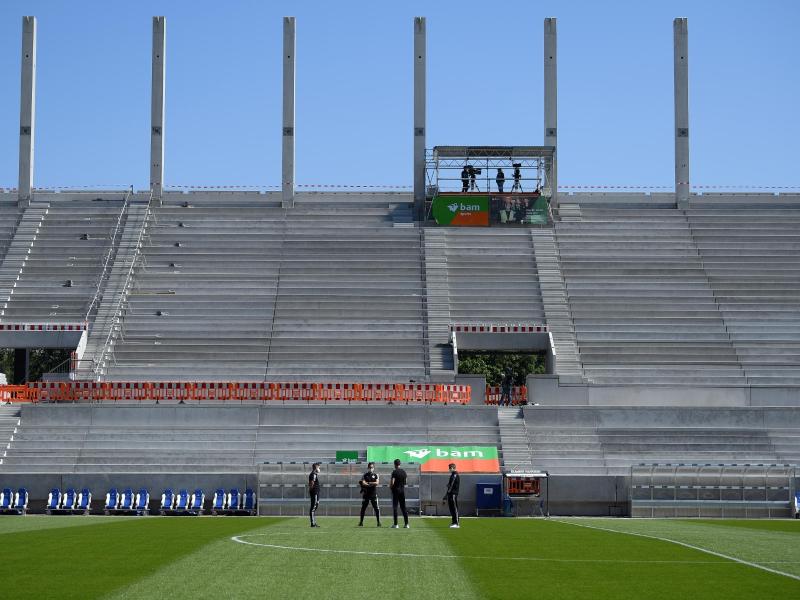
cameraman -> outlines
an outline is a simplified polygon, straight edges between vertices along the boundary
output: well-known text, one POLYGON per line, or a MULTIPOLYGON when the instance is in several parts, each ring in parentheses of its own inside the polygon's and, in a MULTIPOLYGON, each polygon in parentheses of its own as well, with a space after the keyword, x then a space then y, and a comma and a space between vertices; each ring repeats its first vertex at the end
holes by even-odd
POLYGON ((478 171, 471 165, 467 165, 468 172, 470 185, 469 187, 470 191, 476 191, 477 187, 476 182, 476 176, 478 171))
POLYGON ((497 187, 500 194, 504 193, 504 186, 505 176, 501 167, 497 169, 496 181, 497 187))
POLYGON ((521 178, 520 163, 516 163, 514 166, 514 170, 513 175, 514 183, 512 187, 512 192, 517 191, 522 192, 521 182, 521 178))
POLYGON ((466 164, 462 170, 461 174, 462 188, 462 193, 466 193, 468 191, 469 181, 469 175, 468 170, 466 164))

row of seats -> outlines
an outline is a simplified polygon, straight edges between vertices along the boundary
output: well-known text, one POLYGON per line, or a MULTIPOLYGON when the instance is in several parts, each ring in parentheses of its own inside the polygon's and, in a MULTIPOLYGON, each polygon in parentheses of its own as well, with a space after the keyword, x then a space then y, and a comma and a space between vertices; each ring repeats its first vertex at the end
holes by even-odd
POLYGON ((65 514, 79 514, 77 513, 89 514, 91 507, 91 500, 92 496, 89 488, 83 488, 79 493, 73 488, 68 489, 63 494, 59 488, 52 488, 49 494, 46 509, 46 514, 64 513, 65 514))
MULTIPOLYGON (((105 515, 120 514, 134 514, 140 516, 150 514, 150 493, 145 487, 135 493, 132 488, 125 488, 121 492, 116 488, 111 488, 105 497, 103 511, 105 515)), ((63 492, 58 488, 54 488, 49 492, 45 510, 46 514, 89 514, 91 510, 92 494, 88 488, 84 488, 78 492, 72 487, 63 492)), ((191 493, 186 489, 180 489, 177 493, 168 487, 161 496, 161 507, 158 514, 165 515, 183 514, 192 515, 203 514, 205 507, 205 495, 202 489, 196 489, 191 493)), ((247 488, 243 494, 239 489, 234 488, 227 492, 222 488, 215 490, 210 514, 241 514, 254 515, 256 511, 256 496, 254 490, 247 488)), ((27 512, 29 495, 24 487, 15 492, 10 488, 3 488, 0 494, 0 514, 14 514, 23 515, 27 512)))
POLYGON ((3 488, 0 492, 0 514, 11 514, 24 515, 27 511, 29 494, 25 488, 20 488, 15 492, 9 488, 3 488))

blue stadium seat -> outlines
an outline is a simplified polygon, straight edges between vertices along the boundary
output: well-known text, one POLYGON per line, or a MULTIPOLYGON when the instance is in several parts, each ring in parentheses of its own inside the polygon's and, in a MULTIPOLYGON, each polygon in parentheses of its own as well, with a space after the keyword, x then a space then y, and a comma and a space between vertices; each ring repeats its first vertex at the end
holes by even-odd
POLYGON ((254 490, 247 488, 244 494, 244 500, 242 510, 247 512, 248 514, 253 515, 256 513, 256 496, 254 490))
POLYGON ((63 493, 60 509, 64 511, 72 512, 75 508, 77 501, 77 491, 73 488, 68 488, 64 494, 63 493))
POLYGON ((117 488, 111 488, 107 494, 104 507, 104 511, 107 516, 111 511, 116 511, 119 504, 119 494, 117 488))
POLYGON ((87 488, 83 488, 78 496, 77 505, 75 510, 78 512, 81 512, 88 515, 91 509, 91 502, 92 496, 90 490, 87 488))
POLYGON ((4 488, 0 493, 0 511, 5 512, 9 511, 13 506, 14 494, 11 488, 4 488))
POLYGON ((242 499, 241 494, 239 489, 234 488, 230 490, 230 494, 228 496, 228 504, 227 502, 228 511, 235 512, 241 509, 241 505, 242 499))
POLYGON ((190 503, 190 495, 187 489, 180 489, 176 497, 175 506, 175 511, 185 512, 188 511, 190 503))
POLYGON ((174 493, 171 488, 167 488, 162 495, 161 500, 161 513, 162 515, 166 514, 174 509, 176 498, 174 493))
POLYGON ((202 489, 195 489, 194 493, 191 495, 190 504, 190 511, 192 514, 199 515, 203 513, 205 497, 204 493, 202 489))
POLYGON ((150 496, 148 490, 144 488, 139 490, 136 496, 136 502, 135 506, 136 514, 140 516, 149 514, 149 508, 150 496))
POLYGON ((131 512, 134 510, 135 502, 135 496, 133 490, 130 488, 125 488, 122 493, 120 497, 119 510, 123 512, 131 512))
POLYGON ((50 515, 54 511, 59 509, 62 497, 61 491, 57 488, 52 488, 48 496, 48 499, 46 507, 46 514, 50 515))
POLYGON ((214 493, 212 504, 211 514, 216 515, 220 512, 224 512, 226 508, 227 502, 227 497, 224 489, 217 489, 214 493))
POLYGON ((24 515, 27 511, 29 495, 26 488, 19 488, 18 492, 15 495, 14 500, 13 511, 17 514, 24 515))

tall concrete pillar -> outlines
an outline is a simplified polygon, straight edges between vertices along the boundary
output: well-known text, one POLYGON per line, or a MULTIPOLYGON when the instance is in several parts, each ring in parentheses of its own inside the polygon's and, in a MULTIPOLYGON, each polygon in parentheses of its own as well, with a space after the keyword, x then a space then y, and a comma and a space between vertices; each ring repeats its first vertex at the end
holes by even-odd
POLYGON ((20 119, 19 164, 18 203, 22 206, 27 206, 32 198, 34 169, 35 105, 36 71, 36 48, 37 26, 36 16, 25 16, 22 20, 21 86, 20 119))
POLYGON ((165 106, 165 64, 166 22, 165 17, 153 17, 152 62, 151 115, 151 144, 150 167, 150 188, 154 201, 160 203, 163 190, 164 164, 164 128, 165 106))
POLYGON ((690 190, 689 175, 689 118, 688 95, 688 20, 684 18, 676 18, 673 23, 674 35, 674 101, 675 123, 675 187, 676 201, 679 206, 684 206, 688 204, 690 190))
POLYGON ((554 152, 550 184, 552 192, 551 206, 556 209, 558 205, 557 188, 557 50, 557 23, 556 18, 545 18, 544 23, 544 145, 554 147, 554 152))
POLYGON ((414 218, 421 221, 425 219, 425 157, 426 135, 426 17, 414 17, 414 80, 413 153, 413 180, 414 218))
POLYGON ((282 147, 282 207, 289 208, 294 206, 295 184, 295 70, 296 30, 295 17, 285 17, 283 24, 283 92, 282 147))

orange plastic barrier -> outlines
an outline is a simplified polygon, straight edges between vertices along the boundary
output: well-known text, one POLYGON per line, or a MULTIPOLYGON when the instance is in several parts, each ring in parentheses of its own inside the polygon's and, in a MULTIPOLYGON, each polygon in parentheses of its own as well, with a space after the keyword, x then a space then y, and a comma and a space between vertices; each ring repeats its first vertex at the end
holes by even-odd
MULTIPOLYGON (((490 405, 498 405, 502 396, 502 388, 499 386, 486 386, 485 399, 485 404, 490 405)), ((527 390, 526 386, 513 386, 511 392, 511 397, 512 405, 516 406, 527 403, 527 390)))
POLYGON ((0 385, 0 402, 5 403, 9 402, 13 403, 34 402, 32 403, 38 402, 38 390, 25 385, 0 385))
POLYGON ((0 386, 15 401, 82 402, 139 402, 144 401, 223 402, 324 402, 345 402, 349 403, 374 402, 429 404, 468 404, 471 400, 471 387, 466 385, 434 384, 373 383, 237 382, 104 382, 71 381, 67 382, 37 382, 22 386, 0 386))

